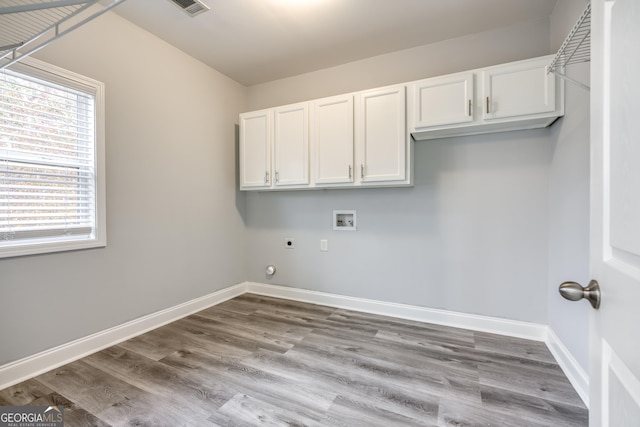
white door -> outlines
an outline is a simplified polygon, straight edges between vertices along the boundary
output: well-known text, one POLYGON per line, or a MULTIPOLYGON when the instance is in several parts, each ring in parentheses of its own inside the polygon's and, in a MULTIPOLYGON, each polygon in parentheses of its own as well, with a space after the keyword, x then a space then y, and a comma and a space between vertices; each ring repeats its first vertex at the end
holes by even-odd
POLYGON ((311 119, 311 142, 314 155, 314 183, 319 184, 353 183, 354 135, 353 95, 343 95, 319 100, 312 102, 311 119))
POLYGON ((590 329, 590 425, 608 427, 640 426, 640 117, 640 2, 636 0, 592 0, 591 118, 592 164, 591 181, 591 275, 601 283, 602 299, 600 310, 592 310, 590 329))
POLYGON ((240 115, 240 133, 239 154, 240 184, 241 188, 261 188, 270 186, 271 176, 271 170, 270 166, 271 162, 271 110, 261 110, 240 115))
POLYGON ((417 129, 470 122, 474 119, 472 102, 474 95, 474 73, 459 73, 440 77, 432 78, 413 83, 410 87, 411 118, 411 126, 412 131, 417 129))
POLYGON ((526 60, 507 65, 502 65, 485 69, 482 73, 482 93, 479 100, 482 104, 484 120, 500 119, 551 112, 555 110, 555 101, 556 97, 555 90, 556 79, 554 75, 546 72, 546 67, 552 58, 544 57, 536 60, 526 60))
POLYGON ((357 96, 356 119, 356 141, 358 176, 362 183, 386 181, 401 181, 405 179, 406 171, 406 111, 405 88, 404 84, 390 87, 361 92, 357 96))
POLYGON ((274 186, 305 185, 309 183, 309 166, 308 107, 307 103, 279 107, 274 109, 274 186))

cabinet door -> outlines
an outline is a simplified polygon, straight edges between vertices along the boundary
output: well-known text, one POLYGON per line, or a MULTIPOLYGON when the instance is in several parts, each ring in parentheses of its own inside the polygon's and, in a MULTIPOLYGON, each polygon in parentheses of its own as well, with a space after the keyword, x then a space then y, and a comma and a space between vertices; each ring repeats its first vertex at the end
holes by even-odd
POLYGON ((414 128, 421 128, 464 123, 473 121, 474 73, 459 73, 451 75, 423 80, 411 85, 412 97, 412 120, 414 128))
POLYGON ((483 71, 483 90, 481 101, 483 105, 483 116, 485 120, 498 119, 552 112, 556 107, 555 84, 556 80, 554 74, 547 74, 546 69, 548 58, 532 61, 523 61, 507 65, 492 67, 483 71))
POLYGON ((308 103, 299 104, 275 108, 274 113, 274 186, 304 185, 309 183, 309 174, 308 170, 309 158, 308 115, 308 103))
POLYGON ((349 183, 353 182, 353 129, 354 125, 353 106, 353 95, 347 95, 322 99, 313 102, 312 107, 311 134, 314 163, 314 183, 319 184, 330 184, 349 183))
POLYGON ((403 85, 362 92, 357 95, 356 120, 356 139, 358 158, 357 173, 362 183, 404 180, 406 171, 406 129, 405 86, 403 85))
POLYGON ((271 171, 270 167, 271 159, 271 126, 272 114, 270 109, 240 114, 240 133, 239 154, 240 184, 241 188, 256 188, 269 187, 271 179, 271 171))

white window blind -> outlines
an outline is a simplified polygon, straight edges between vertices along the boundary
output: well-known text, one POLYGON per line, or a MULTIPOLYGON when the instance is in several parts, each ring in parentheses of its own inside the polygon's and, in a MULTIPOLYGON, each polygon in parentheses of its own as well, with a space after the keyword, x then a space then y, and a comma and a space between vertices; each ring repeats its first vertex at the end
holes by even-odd
POLYGON ((22 67, 18 71, 4 70, 0 75, 0 249, 44 245, 46 248, 34 252, 46 252, 47 245, 54 250, 66 249, 51 243, 97 240, 98 217, 96 139, 96 87, 42 69, 47 67, 22 67))

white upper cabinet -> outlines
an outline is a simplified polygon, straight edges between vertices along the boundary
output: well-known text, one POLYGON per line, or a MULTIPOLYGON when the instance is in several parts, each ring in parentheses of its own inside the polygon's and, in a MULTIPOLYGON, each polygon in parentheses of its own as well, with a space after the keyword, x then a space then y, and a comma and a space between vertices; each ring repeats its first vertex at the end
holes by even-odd
POLYGON ((410 83, 408 95, 408 125, 409 131, 415 140, 422 140, 505 131, 538 128, 548 126, 564 113, 564 84, 552 74, 546 74, 546 67, 554 57, 552 56, 538 58, 489 67, 410 83), (474 76, 477 80, 474 88, 474 76))
POLYGON ((250 190, 256 190, 280 187, 303 187, 309 185, 309 152, 308 103, 302 103, 247 113, 240 114, 240 145, 239 149, 240 183, 241 189, 250 190))
POLYGON ((311 103, 311 137, 313 173, 314 184, 321 185, 353 183, 354 171, 354 124, 353 95, 349 94, 316 100, 311 103))
POLYGON ((474 98, 474 74, 465 72, 446 76, 427 79, 416 82, 411 85, 409 90, 413 92, 411 97, 413 104, 412 112, 414 116, 411 118, 416 128, 423 128, 435 126, 448 125, 470 122, 474 120, 473 102, 474 98))
POLYGON ((556 76, 546 72, 546 67, 550 61, 546 58, 537 60, 521 61, 516 63, 488 68, 482 71, 483 93, 483 116, 485 120, 501 119, 552 112, 556 109, 556 76))
POLYGON ((413 185, 413 141, 545 127, 564 114, 564 83, 546 72, 546 67, 554 57, 548 56, 385 87, 247 113, 240 114, 240 185, 242 190, 268 190, 402 186, 413 185))
POLYGON ((272 112, 270 109, 240 114, 240 141, 239 145, 240 167, 240 186, 242 189, 263 188, 268 188, 271 184, 271 134, 272 112))
POLYGON ((309 135, 308 102, 275 108, 274 113, 274 168, 273 185, 277 187, 296 185, 309 185, 309 135))
POLYGON ((361 92, 356 95, 356 134, 357 172, 359 181, 363 185, 385 181, 403 181, 406 177, 407 148, 405 102, 405 85, 399 85, 380 89, 361 92))
POLYGON ((280 190, 322 188, 350 188, 379 186, 411 186, 411 138, 407 135, 406 120, 406 85, 397 85, 355 93, 336 96, 248 113, 240 114, 240 170, 242 190, 280 190))

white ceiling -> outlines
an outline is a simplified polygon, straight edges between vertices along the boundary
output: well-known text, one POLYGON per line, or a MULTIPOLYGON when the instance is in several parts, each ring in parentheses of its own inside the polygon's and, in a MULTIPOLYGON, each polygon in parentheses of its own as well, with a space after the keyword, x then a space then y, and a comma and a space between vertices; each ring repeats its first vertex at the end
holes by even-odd
POLYGON ((191 18, 168 0, 129 0, 114 9, 118 14, 237 81, 248 86, 334 66, 382 54, 515 24, 519 22, 548 18, 552 12, 557 0, 203 0, 212 10, 191 18))

